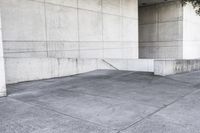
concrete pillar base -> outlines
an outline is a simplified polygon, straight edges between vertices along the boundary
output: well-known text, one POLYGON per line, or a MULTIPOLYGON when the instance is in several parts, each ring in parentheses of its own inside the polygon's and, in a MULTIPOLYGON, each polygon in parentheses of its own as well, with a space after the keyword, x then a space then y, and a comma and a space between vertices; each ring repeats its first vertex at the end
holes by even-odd
POLYGON ((6 89, 5 74, 4 62, 3 49, 2 36, 1 31, 2 33, 1 26, 1 13, 0 16, 0 97, 5 96, 6 96, 6 89))
POLYGON ((7 96, 6 90, 5 92, 0 92, 0 97, 4 97, 7 96))

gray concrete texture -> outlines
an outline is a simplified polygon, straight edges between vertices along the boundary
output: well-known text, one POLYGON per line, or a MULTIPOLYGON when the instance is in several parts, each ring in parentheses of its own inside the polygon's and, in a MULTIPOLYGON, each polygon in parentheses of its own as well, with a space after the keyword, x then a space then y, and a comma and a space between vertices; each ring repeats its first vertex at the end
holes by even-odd
POLYGON ((123 70, 136 71, 140 71, 153 72, 154 70, 154 60, 144 59, 140 60, 140 59, 91 59, 75 59, 55 58, 7 58, 5 59, 6 65, 6 83, 8 84, 20 82, 25 81, 35 80, 46 79, 56 77, 68 76, 71 75, 83 73, 99 69, 106 69, 123 70))
POLYGON ((47 58, 51 57, 56 58, 138 58, 138 0, 63 0, 0 0, 0 6, 2 13, 3 37, 5 57, 14 58, 18 57, 33 58, 40 58, 44 57, 47 58))
POLYGON ((188 4, 184 6, 178 1, 174 1, 172 2, 168 2, 157 4, 145 6, 141 6, 139 9, 139 33, 140 31, 139 38, 139 57, 142 58, 166 59, 193 59, 200 58, 200 49, 199 40, 200 36, 198 32, 200 30, 199 25, 200 21, 200 17, 196 14, 191 4, 188 4))
POLYGON ((199 123, 200 124, 199 116, 200 98, 200 82, 199 80, 200 72, 189 73, 170 76, 165 77, 155 76, 151 73, 132 72, 128 71, 104 70, 99 70, 84 74, 61 78, 36 81, 7 85, 9 96, 0 99, 0 131, 4 133, 59 133, 63 132, 70 133, 200 133, 199 123))
POLYGON ((191 60, 193 59, 188 60, 184 59, 185 60, 181 59, 177 60, 179 59, 169 60, 163 60, 159 59, 161 60, 155 60, 154 63, 154 73, 155 75, 159 75, 163 76, 176 74, 181 73, 189 72, 198 71, 200 70, 200 61, 199 59, 195 59, 191 60))
POLYGON ((25 81, 64 76, 95 70, 98 65, 97 60, 105 58, 132 59, 138 59, 138 0, 0 0, 0 7, 2 14, 2 23, 3 45, 6 69, 6 79, 7 83, 13 83, 17 81, 25 81))
POLYGON ((142 58, 163 59, 182 59, 183 57, 183 9, 182 4, 178 1, 174 1, 172 2, 168 2, 157 4, 146 6, 141 6, 139 9, 139 57, 142 58))
POLYGON ((199 35, 200 28, 199 23, 200 25, 200 16, 195 13, 193 8, 192 5, 188 4, 190 5, 185 6, 183 10, 183 58, 186 59, 200 58, 200 33, 199 35))
POLYGON ((3 96, 7 95, 6 94, 6 90, 5 75, 5 68, 4 63, 3 50, 2 35, 1 20, 1 13, 0 16, 0 97, 3 96))

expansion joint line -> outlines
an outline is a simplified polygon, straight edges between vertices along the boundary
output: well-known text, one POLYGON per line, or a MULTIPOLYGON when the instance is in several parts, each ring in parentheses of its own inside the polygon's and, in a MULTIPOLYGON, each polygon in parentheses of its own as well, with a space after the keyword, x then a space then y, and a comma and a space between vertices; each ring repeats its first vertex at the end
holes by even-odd
POLYGON ((118 131, 117 133, 121 133, 121 132, 126 130, 131 127, 133 127, 137 124, 145 120, 146 119, 147 119, 154 115, 162 110, 175 103, 186 97, 190 95, 198 90, 200 90, 200 89, 196 89, 180 97, 168 104, 163 106, 164 107, 159 108, 155 111, 151 113, 145 117, 144 117, 141 119, 132 124, 125 128, 118 131))

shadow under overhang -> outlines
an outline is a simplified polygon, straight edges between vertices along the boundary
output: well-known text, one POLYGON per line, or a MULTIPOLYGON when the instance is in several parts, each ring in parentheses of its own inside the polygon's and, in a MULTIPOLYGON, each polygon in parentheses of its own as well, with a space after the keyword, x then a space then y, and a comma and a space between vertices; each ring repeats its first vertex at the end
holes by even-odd
POLYGON ((177 1, 175 0, 139 0, 139 6, 146 6, 155 4, 160 3, 172 1, 177 1))

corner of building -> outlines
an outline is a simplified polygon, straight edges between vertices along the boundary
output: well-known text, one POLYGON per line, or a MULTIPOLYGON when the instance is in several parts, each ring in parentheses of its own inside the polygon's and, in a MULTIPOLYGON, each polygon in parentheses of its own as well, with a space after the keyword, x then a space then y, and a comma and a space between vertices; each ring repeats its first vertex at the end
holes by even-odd
POLYGON ((188 3, 183 8, 183 59, 199 59, 200 57, 200 51, 199 53, 200 47, 200 33, 199 35, 200 27, 199 28, 200 20, 200 16, 197 14, 196 13, 192 5, 188 3))
MULTIPOLYGON (((6 96, 6 90, 5 75, 4 61, 3 50, 2 35, 1 32, 2 34, 1 30, 2 32, 1 27, 1 17, 0 18, 0 97, 5 96, 6 96)), ((1 14, 0 15, 1 16, 1 14)))

